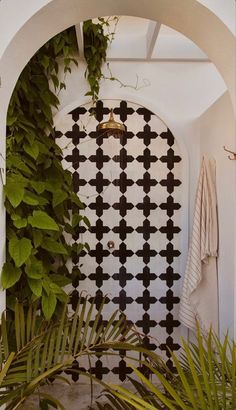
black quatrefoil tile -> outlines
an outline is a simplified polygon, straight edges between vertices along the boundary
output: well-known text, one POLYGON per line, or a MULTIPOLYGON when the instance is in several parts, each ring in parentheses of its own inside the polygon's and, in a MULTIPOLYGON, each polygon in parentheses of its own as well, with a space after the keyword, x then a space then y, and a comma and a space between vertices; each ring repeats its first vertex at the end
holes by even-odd
MULTIPOLYGON (((84 210, 78 210, 81 216, 86 216, 90 221, 90 227, 81 220, 71 239, 72 243, 88 242, 91 251, 85 249, 78 255, 74 255, 68 267, 69 271, 73 269, 73 285, 69 288, 71 309, 75 311, 81 291, 83 299, 87 296, 89 303, 94 303, 95 311, 99 310, 105 300, 100 319, 96 324, 97 330, 106 325, 115 309, 120 311, 114 322, 114 326, 124 313, 127 318, 127 326, 134 324, 143 337, 142 343, 145 348, 162 354, 169 368, 174 368, 169 350, 175 351, 179 350, 179 331, 180 323, 178 319, 180 267, 181 254, 182 174, 182 163, 180 149, 172 133, 156 115, 146 108, 126 101, 107 100, 97 102, 95 106, 85 105, 73 109, 62 118, 55 131, 58 142, 66 147, 63 152, 63 163, 72 173, 74 191, 85 205, 84 210), (97 124, 107 120, 113 107, 115 120, 125 124, 127 132, 118 139, 96 130, 97 124)), ((97 354, 89 367, 87 361, 81 359, 73 363, 73 368, 89 372, 100 380, 109 381, 125 381, 132 371, 125 359, 126 353, 123 349, 116 358, 109 357, 105 358, 97 354)), ((75 382, 80 376, 72 371, 68 373, 75 382)), ((96 314, 90 318, 90 330, 94 326, 96 314)), ((140 371, 146 371, 141 366, 140 371)))

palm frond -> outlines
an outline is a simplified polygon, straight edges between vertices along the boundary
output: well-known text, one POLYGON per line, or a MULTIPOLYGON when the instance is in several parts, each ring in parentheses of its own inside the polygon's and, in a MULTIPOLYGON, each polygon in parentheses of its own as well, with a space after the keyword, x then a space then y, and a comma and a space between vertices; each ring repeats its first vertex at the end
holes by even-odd
POLYGON ((194 410, 235 410, 236 406, 236 346, 234 341, 230 341, 227 334, 222 342, 211 330, 207 336, 198 330, 196 343, 187 344, 183 339, 182 344, 182 353, 179 358, 172 352, 170 352, 172 359, 176 369, 176 373, 171 376, 160 371, 160 366, 158 356, 156 361, 148 358, 142 362, 142 366, 153 374, 152 381, 138 370, 132 367, 137 380, 130 379, 132 383, 135 393, 129 391, 118 385, 110 385, 105 394, 109 402, 112 409, 116 409, 116 401, 121 404, 122 401, 130 406, 129 409, 145 409, 194 410))
MULTIPOLYGON (((11 345, 15 346, 15 351, 10 353, 10 346, 6 323, 6 314, 2 314, 0 345, 0 405, 7 404, 6 409, 11 410, 19 408, 29 395, 33 394, 38 387, 46 383, 48 379, 62 372, 71 368, 74 361, 82 356, 118 354, 121 349, 129 350, 138 349, 140 340, 136 333, 127 323, 125 316, 118 311, 112 314, 105 324, 102 320, 103 301, 98 312, 95 306, 95 301, 80 297, 75 313, 69 317, 65 308, 59 323, 42 322, 38 316, 37 310, 31 306, 26 313, 22 305, 17 304, 15 310, 15 335, 11 335, 11 345)), ((42 400, 47 401, 53 399, 45 396, 42 400)))

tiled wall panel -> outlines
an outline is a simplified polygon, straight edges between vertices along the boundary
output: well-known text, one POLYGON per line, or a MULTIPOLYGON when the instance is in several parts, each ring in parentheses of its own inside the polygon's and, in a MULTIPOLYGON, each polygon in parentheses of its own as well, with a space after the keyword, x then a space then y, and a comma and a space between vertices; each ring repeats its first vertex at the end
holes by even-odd
MULTIPOLYGON (((76 305, 79 293, 83 290, 96 297, 96 305, 99 310, 102 295, 108 295, 103 316, 104 320, 117 308, 124 312, 144 336, 145 346, 154 351, 159 346, 167 357, 167 363, 171 366, 168 349, 179 350, 179 325, 178 316, 180 267, 181 209, 182 196, 181 183, 182 172, 181 155, 178 145, 171 132, 161 120, 146 108, 124 101, 105 100, 97 103, 95 117, 90 115, 92 110, 87 105, 79 107, 62 117, 57 126, 57 141, 64 151, 63 165, 73 172, 74 189, 86 206, 84 213, 90 219, 91 229, 81 226, 74 240, 88 242, 91 249, 89 254, 84 254, 72 264, 81 266, 82 276, 74 280, 71 292, 71 300, 72 308, 76 305), (121 138, 97 134, 96 129, 98 122, 107 120, 111 108, 113 108, 116 120, 126 123, 127 133, 121 138), (109 249, 108 241, 114 241, 114 249, 109 249)), ((113 379, 117 377, 122 381, 130 371, 122 357, 110 359, 105 358, 93 360, 92 371, 98 378, 113 379)), ((85 368, 89 365, 84 362, 77 365, 85 368)), ((73 375, 74 380, 79 376, 73 375)))

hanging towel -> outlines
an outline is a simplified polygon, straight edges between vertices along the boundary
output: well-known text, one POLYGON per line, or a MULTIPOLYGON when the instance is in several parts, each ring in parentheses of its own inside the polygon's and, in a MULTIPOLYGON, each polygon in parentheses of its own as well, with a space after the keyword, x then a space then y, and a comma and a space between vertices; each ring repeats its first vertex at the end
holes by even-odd
POLYGON ((192 330, 196 329, 196 318, 201 328, 206 331, 212 326, 213 330, 218 334, 218 291, 217 268, 218 232, 217 206, 216 193, 216 183, 215 160, 203 157, 197 191, 193 222, 192 237, 191 239, 180 304, 180 322, 192 330))

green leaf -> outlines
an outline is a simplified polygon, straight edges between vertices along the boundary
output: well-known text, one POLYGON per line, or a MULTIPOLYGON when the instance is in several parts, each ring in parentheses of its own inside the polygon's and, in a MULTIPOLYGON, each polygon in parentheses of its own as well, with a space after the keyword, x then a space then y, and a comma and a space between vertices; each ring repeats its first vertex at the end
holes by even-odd
POLYGON ((66 223, 64 227, 65 232, 70 234, 73 235, 75 233, 74 229, 70 224, 66 223))
POLYGON ((50 291, 52 291, 56 296, 59 295, 66 295, 64 291, 56 284, 52 282, 50 284, 50 291))
POLYGON ((66 89, 66 86, 64 82, 61 82, 60 85, 60 90, 65 89, 66 89))
POLYGON ((6 289, 10 288, 11 287, 17 282, 18 282, 20 278, 22 273, 21 269, 13 266, 14 265, 9 262, 6 262, 3 267, 1 277, 1 283, 3 288, 6 289))
POLYGON ((44 399, 40 401, 44 402, 44 407, 41 406, 40 409, 43 410, 48 410, 49 408, 50 407, 45 407, 45 405, 49 405, 49 406, 59 410, 66 410, 60 401, 58 400, 54 397, 48 394, 45 393, 39 394, 44 397, 44 399))
POLYGON ((80 223, 83 218, 82 216, 77 213, 75 213, 74 215, 73 213, 72 220, 72 227, 74 228, 80 223))
POLYGON ((83 218, 83 222, 89 227, 91 227, 90 221, 89 220, 85 215, 83 218))
POLYGON ((50 154, 50 152, 48 148, 45 144, 45 140, 44 143, 42 143, 38 142, 39 150, 40 150, 40 154, 45 154, 47 156, 51 155, 50 154))
POLYGON ((24 202, 29 205, 35 206, 39 204, 39 202, 37 196, 29 191, 25 191, 24 198, 23 197, 23 202, 24 202))
POLYGON ((68 278, 62 275, 58 274, 51 274, 50 276, 51 280, 59 286, 63 288, 64 287, 70 284, 71 282, 72 281, 68 278))
POLYGON ((15 353, 13 352, 12 351, 4 364, 2 370, 1 368, 0 379, 0 383, 1 385, 4 379, 7 374, 8 371, 15 356, 15 353))
POLYGON ((9 251, 10 255, 14 261, 16 266, 19 267, 23 265, 29 257, 31 253, 32 249, 32 245, 30 239, 26 238, 19 239, 15 237, 14 237, 10 239, 9 244, 9 251))
POLYGON ((40 280, 28 278, 28 283, 30 288, 34 294, 35 295, 38 297, 40 297, 42 293, 42 281, 40 280))
POLYGON ((9 227, 8 225, 6 228, 6 236, 8 240, 9 240, 15 237, 16 235, 15 231, 14 229, 9 227))
POLYGON ((50 284, 51 282, 48 276, 44 275, 46 276, 44 277, 42 282, 43 288, 48 296, 50 293, 50 284))
POLYGON ((60 292, 56 293, 55 292, 57 300, 63 303, 64 304, 68 304, 69 302, 69 295, 65 292, 63 290, 59 293, 60 292))
POLYGON ((39 147, 37 143, 37 142, 34 141, 32 144, 24 144, 24 149, 26 153, 34 159, 36 160, 39 154, 39 147))
POLYGON ((68 253, 65 247, 59 242, 58 242, 52 238, 46 237, 48 238, 44 238, 44 240, 41 245, 42 248, 47 250, 50 252, 58 254, 62 254, 67 255, 68 253))
POLYGON ((61 287, 55 284, 56 283, 51 282, 50 285, 50 292, 53 292, 56 297, 59 301, 63 303, 67 303, 68 299, 68 296, 66 292, 64 292, 64 290, 60 288, 61 287))
POLYGON ((55 75, 51 75, 51 78, 53 82, 55 90, 59 87, 59 80, 57 76, 55 75))
POLYGON ((55 207, 64 201, 68 196, 66 192, 58 189, 53 192, 53 207, 55 207))
POLYGON ((85 96, 93 96, 93 92, 89 91, 85 93, 85 96))
POLYGON ((85 206, 84 205, 79 198, 75 193, 72 193, 71 196, 72 201, 81 209, 84 209, 85 206))
POLYGON ((74 266, 72 269, 72 280, 76 279, 81 277, 82 274, 80 270, 77 266, 74 266))
POLYGON ((45 69, 47 69, 49 66, 50 61, 50 57, 46 54, 44 54, 42 59, 41 62, 45 69))
POLYGON ((7 180, 7 183, 5 187, 4 186, 4 191, 7 198, 10 202, 13 207, 15 208, 20 204, 23 199, 24 195, 24 184, 19 183, 19 181, 15 182, 14 183, 13 178, 10 179, 12 180, 7 180))
POLYGON ((14 226, 19 229, 24 228, 27 226, 27 220, 26 218, 22 218, 18 215, 17 214, 17 219, 16 217, 13 221, 14 226))
POLYGON ((76 242, 74 245, 73 243, 73 251, 75 251, 78 256, 80 253, 81 253, 85 246, 84 244, 80 243, 77 244, 76 242))
POLYGON ((28 276, 32 279, 41 279, 43 275, 44 269, 42 261, 38 260, 36 257, 32 256, 30 257, 26 263, 25 271, 27 275, 28 276))
POLYGON ((34 229, 33 232, 33 241, 35 248, 36 248, 41 245, 43 239, 43 235, 41 231, 39 230, 34 229))
POLYGON ((16 297, 12 295, 8 295, 8 297, 6 299, 6 308, 11 310, 13 311, 15 310, 15 306, 17 302, 17 298, 16 297))
POLYGON ((28 175, 32 175, 32 172, 28 166, 16 155, 12 154, 13 155, 9 155, 8 159, 8 163, 10 167, 11 166, 20 170, 24 172, 24 173, 28 175))
POLYGON ((8 115, 7 120, 7 126, 11 127, 17 120, 19 118, 17 116, 11 117, 8 115))
POLYGON ((34 211, 32 216, 28 217, 28 221, 31 226, 35 228, 50 230, 59 231, 59 228, 57 224, 54 220, 54 219, 49 216, 46 212, 42 211, 34 211))
POLYGON ((57 301, 56 297, 53 292, 50 292, 49 295, 43 294, 42 299, 42 307, 44 315, 47 320, 50 320, 54 312, 56 307, 57 301))
POLYGON ((89 252, 90 252, 90 247, 88 243, 86 241, 84 244, 84 248, 89 252))
POLYGON ((45 188, 45 183, 41 181, 30 181, 30 183, 34 190, 39 194, 42 194, 40 193, 44 192, 45 188))

